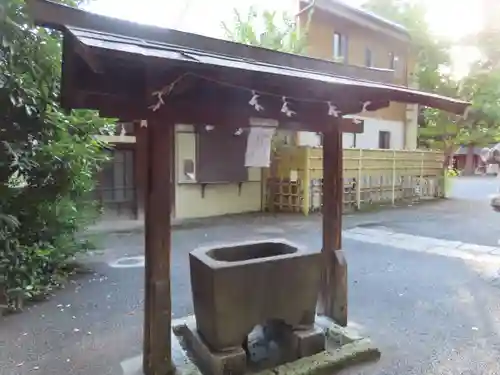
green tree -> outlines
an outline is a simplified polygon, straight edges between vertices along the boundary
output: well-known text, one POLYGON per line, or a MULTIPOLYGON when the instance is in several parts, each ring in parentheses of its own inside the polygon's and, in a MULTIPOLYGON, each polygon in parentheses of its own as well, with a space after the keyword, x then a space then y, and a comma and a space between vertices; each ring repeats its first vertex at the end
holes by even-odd
MULTIPOLYGON (((478 33, 467 38, 469 44, 476 48, 479 53, 479 58, 471 65, 469 73, 461 82, 462 96, 466 99, 472 102, 472 106, 476 114, 475 118, 468 123, 468 129, 471 136, 468 144, 472 146, 483 146, 500 141, 500 43, 500 33, 495 24, 491 24, 487 22, 484 29, 478 33)), ((467 170, 471 170, 473 157, 470 146, 466 164, 467 170)))
POLYGON ((466 119, 435 110, 423 109, 420 117, 419 144, 436 149, 442 149, 445 154, 445 165, 449 165, 455 150, 461 145, 468 146, 465 173, 473 173, 473 151, 475 146, 482 146, 497 140, 499 135, 500 112, 498 108, 500 93, 500 75, 492 70, 500 68, 500 50, 497 43, 500 39, 497 34, 489 32, 480 34, 468 39, 468 42, 482 49, 482 57, 473 67, 468 76, 458 80, 452 77, 452 65, 450 55, 452 44, 446 40, 439 39, 430 32, 426 19, 425 5, 420 1, 388 0, 369 0, 364 4, 365 8, 381 16, 405 26, 412 37, 412 51, 416 59, 415 75, 420 88, 448 96, 459 97, 472 102, 473 114, 466 119))
POLYGON ((446 73, 449 69, 451 64, 450 53, 451 43, 443 39, 438 39, 430 32, 428 24, 426 20, 427 14, 427 9, 422 1, 386 0, 369 0, 363 4, 363 8, 372 12, 380 16, 403 26, 407 29, 411 37, 411 53, 416 63, 414 71, 416 80, 420 89, 428 91, 438 92, 447 89, 449 81, 446 73), (446 79, 443 82, 443 75, 446 79))
MULTIPOLYGON (((67 260, 77 252, 86 249, 76 240, 76 235, 97 213, 96 207, 88 197, 94 185, 94 176, 104 158, 104 145, 94 140, 93 135, 106 130, 109 124, 98 117, 95 113, 87 111, 75 111, 66 115, 59 107, 58 100, 60 83, 61 41, 58 33, 33 26, 28 18, 23 0, 3 0, 0 8, 0 123, 0 216, 7 220, 0 220, 0 298, 5 293, 10 301, 47 293, 55 285, 59 283, 67 260)), ((67 4, 76 5, 69 0, 67 4)))
MULTIPOLYGON (((309 25, 313 12, 312 8, 303 10, 300 14, 293 17, 285 13, 272 12, 265 10, 259 13, 252 6, 244 16, 235 9, 232 23, 230 24, 223 22, 222 25, 228 39, 232 41, 244 44, 261 47, 283 52, 298 54, 305 54, 306 50, 309 25), (296 20, 300 16, 305 16, 306 20, 305 25, 301 28, 296 20)), ((270 184, 270 191, 268 195, 269 200, 268 207, 274 208, 273 200, 275 195, 275 184, 270 184)), ((270 177, 273 178, 277 175, 277 166, 275 162, 275 156, 271 157, 270 173, 270 177)), ((274 137, 272 152, 274 156, 279 145, 279 137, 274 137)))
POLYGON ((279 51, 297 54, 301 54, 305 53, 307 42, 307 33, 310 20, 312 16, 312 10, 307 15, 307 21, 302 30, 296 22, 296 17, 292 17, 285 12, 281 13, 265 10, 261 12, 256 11, 252 6, 244 17, 236 8, 234 14, 233 22, 229 24, 223 21, 222 26, 228 39, 239 43, 261 47, 279 51))
POLYGON ((474 151, 476 147, 482 147, 500 141, 500 71, 482 72, 477 71, 470 74, 458 82, 453 80, 449 85, 450 90, 454 95, 462 98, 472 103, 470 115, 466 119, 440 111, 429 109, 425 109, 425 127, 420 127, 420 138, 426 141, 431 148, 444 150, 447 166, 451 161, 451 157, 459 145, 467 146, 466 160, 464 174, 470 174, 474 172, 474 151))

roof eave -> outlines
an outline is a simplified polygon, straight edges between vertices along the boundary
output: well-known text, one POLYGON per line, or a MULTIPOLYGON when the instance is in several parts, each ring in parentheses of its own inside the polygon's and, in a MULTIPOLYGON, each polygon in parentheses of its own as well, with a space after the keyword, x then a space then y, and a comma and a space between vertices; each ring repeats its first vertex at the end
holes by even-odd
MULTIPOLYGON (((396 24, 363 10, 348 5, 338 1, 326 0, 314 0, 314 7, 322 11, 348 19, 357 24, 374 29, 380 32, 401 40, 405 42, 411 41, 411 36, 409 32, 405 27, 396 24)), ((310 3, 312 0, 300 0, 306 3, 310 3)))
POLYGON ((301 68, 305 65, 309 69, 324 73, 377 82, 390 83, 394 82, 394 73, 390 70, 366 68, 327 61, 308 56, 300 56, 284 52, 274 51, 261 47, 245 45, 233 42, 175 30, 140 24, 125 20, 88 12, 48 0, 26 0, 30 14, 38 25, 64 31, 64 26, 68 26, 117 34, 141 39, 158 41, 183 47, 187 46, 191 49, 197 49, 227 56, 256 60, 278 65, 286 65, 296 68, 301 68))
MULTIPOLYGON (((269 50, 255 48, 177 31, 158 28, 112 19, 58 4, 45 0, 27 0, 33 17, 38 23, 71 32, 71 26, 82 28, 97 34, 95 39, 101 38, 103 34, 123 39, 127 60, 146 56, 150 62, 159 58, 172 60, 172 57, 160 55, 148 57, 153 49, 166 49, 176 52, 185 52, 202 55, 194 68, 192 60, 179 62, 179 68, 185 71, 191 71, 202 67, 211 74, 224 70, 236 81, 229 84, 240 82, 241 73, 247 73, 255 79, 255 74, 268 78, 272 76, 283 86, 281 91, 288 90, 294 85, 300 86, 307 82, 314 83, 319 89, 318 100, 329 101, 336 85, 337 91, 349 88, 355 100, 348 100, 349 108, 344 114, 359 112, 347 112, 354 109, 353 104, 355 101, 357 106, 363 105, 367 101, 392 101, 419 104, 444 110, 461 115, 469 104, 462 101, 422 92, 403 87, 350 78, 322 71, 317 67, 334 66, 332 62, 310 59, 306 57, 279 53, 269 50), (131 43, 139 44, 147 43, 148 54, 141 45, 130 48, 131 43), (200 48, 201 43, 209 48, 200 48), (249 52, 255 52, 251 58, 249 52)), ((90 48, 102 49, 103 45, 100 44, 90 48)), ((288 96, 289 92, 284 93, 280 92, 281 96, 288 96)), ((85 42, 80 38, 80 42, 85 42)))

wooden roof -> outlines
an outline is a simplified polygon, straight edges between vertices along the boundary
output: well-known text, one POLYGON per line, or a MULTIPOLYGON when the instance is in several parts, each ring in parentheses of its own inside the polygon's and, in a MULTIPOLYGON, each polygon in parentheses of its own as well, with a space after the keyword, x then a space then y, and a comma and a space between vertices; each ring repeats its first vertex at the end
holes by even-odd
POLYGON ((284 115, 279 113, 284 96, 296 113, 315 113, 306 119, 299 116, 293 119, 300 122, 311 122, 313 116, 317 121, 327 116, 329 102, 335 105, 343 115, 359 113, 362 109, 374 110, 388 106, 390 101, 419 104, 440 109, 457 114, 463 114, 468 104, 462 101, 398 86, 345 77, 334 73, 337 63, 303 57, 177 31, 132 23, 98 15, 45 0, 27 0, 35 21, 39 24, 61 30, 65 33, 62 95, 67 108, 83 107, 97 109, 106 113, 112 101, 114 107, 131 109, 136 108, 135 116, 139 116, 141 108, 146 109, 151 103, 153 92, 174 83, 178 85, 169 93, 177 108, 182 104, 193 107, 221 105, 248 109, 248 115, 275 118, 284 115), (258 113, 248 105, 252 90, 260 94, 265 111, 258 113), (280 116, 272 115, 270 108, 280 116))

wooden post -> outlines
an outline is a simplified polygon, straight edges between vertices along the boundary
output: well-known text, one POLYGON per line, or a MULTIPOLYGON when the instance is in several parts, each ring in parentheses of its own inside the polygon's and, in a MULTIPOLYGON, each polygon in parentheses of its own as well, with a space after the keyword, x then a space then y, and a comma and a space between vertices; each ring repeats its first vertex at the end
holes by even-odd
POLYGON ((324 257, 319 309, 320 313, 332 319, 338 324, 347 326, 347 263, 341 247, 343 197, 344 193, 343 182, 343 159, 342 136, 340 125, 342 119, 338 119, 324 132, 323 145, 323 241, 322 252, 324 257))
POLYGON ((395 205, 396 195, 395 188, 396 190, 396 167, 397 167, 396 163, 396 159, 397 155, 396 150, 393 150, 393 152, 392 159, 393 157, 392 164, 392 203, 393 207, 395 205))
POLYGON ((147 165, 147 169, 145 217, 145 301, 143 370, 146 375, 165 375, 173 373, 173 367, 171 353, 171 309, 170 276, 171 228, 171 167, 174 127, 173 123, 156 119, 149 119, 147 126, 147 165))
POLYGON ((421 158, 420 173, 419 184, 418 199, 421 199, 423 195, 424 181, 424 175, 423 177, 424 171, 424 153, 425 152, 421 151, 421 158))
POLYGON ((307 146, 304 147, 303 162, 303 167, 304 169, 302 182, 303 184, 303 189, 302 211, 305 216, 308 216, 310 211, 311 201, 310 197, 311 195, 311 167, 310 163, 311 153, 311 148, 307 146))
POLYGON ((362 167, 363 151, 360 147, 359 151, 358 168, 356 190, 356 200, 357 210, 359 211, 361 208, 361 190, 362 184, 361 186, 362 176, 362 167))
POLYGON ((146 166, 148 162, 148 150, 147 122, 142 120, 135 124, 134 132, 136 139, 134 154, 135 158, 135 168, 134 173, 136 192, 136 219, 144 220, 144 214, 146 197, 147 181, 147 170, 146 166))

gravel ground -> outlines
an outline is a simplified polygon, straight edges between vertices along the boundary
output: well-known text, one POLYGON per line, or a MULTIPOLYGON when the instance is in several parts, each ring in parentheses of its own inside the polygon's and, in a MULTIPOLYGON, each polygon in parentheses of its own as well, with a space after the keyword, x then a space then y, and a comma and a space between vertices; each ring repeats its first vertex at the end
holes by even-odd
MULTIPOLYGON (((349 311, 351 323, 375 341, 383 351, 380 363, 345 371, 345 374, 393 375, 408 374, 464 374, 479 375, 500 373, 500 365, 497 360, 500 354, 500 284, 497 266, 493 264, 469 263, 455 258, 408 251, 346 239, 343 244, 349 264, 349 311)), ((122 375, 120 362, 141 353, 142 328, 143 268, 137 267, 119 269, 110 267, 109 263, 126 256, 141 256, 143 251, 142 233, 137 232, 108 234, 103 239, 103 252, 87 259, 94 273, 80 275, 49 301, 29 306, 24 313, 0 318, 0 375, 122 375)), ((489 209, 485 193, 496 186, 487 179, 465 180, 459 180, 455 199, 440 202, 345 217, 344 228, 380 225, 403 233, 496 246, 500 237, 498 226, 500 216, 489 209), (464 192, 472 191, 469 197, 464 192)), ((321 242, 320 217, 301 218, 291 216, 261 217, 253 216, 212 220, 210 225, 176 229, 173 234, 172 277, 173 317, 180 317, 192 312, 187 253, 200 244, 260 238, 283 237, 307 246, 312 251, 319 250, 321 242)))

